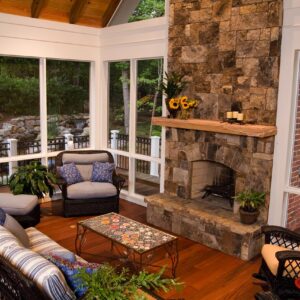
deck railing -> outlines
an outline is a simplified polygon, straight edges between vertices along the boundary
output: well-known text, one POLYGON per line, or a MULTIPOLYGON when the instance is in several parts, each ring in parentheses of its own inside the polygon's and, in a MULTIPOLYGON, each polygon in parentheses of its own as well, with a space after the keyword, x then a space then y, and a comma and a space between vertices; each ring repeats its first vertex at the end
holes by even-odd
MULTIPOLYGON (((41 140, 25 141, 19 141, 12 139, 7 142, 0 143, 0 157, 6 157, 20 155, 32 154, 41 152, 41 140)), ((148 156, 157 157, 159 156, 153 156, 153 152, 159 153, 160 149, 160 139, 156 140, 155 146, 153 142, 153 138, 141 137, 136 137, 136 152, 148 156), (157 149, 154 152, 153 149, 157 149)), ((7 185, 9 175, 13 173, 14 168, 24 165, 30 162, 32 160, 23 160, 25 161, 2 163, 0 163, 0 185, 7 185)), ((48 139, 48 152, 61 151, 67 149, 71 145, 67 143, 71 135, 50 139, 48 139)), ((111 139, 109 147, 125 151, 129 151, 129 135, 122 134, 118 134, 116 139, 113 142, 111 139)), ((156 176, 156 171, 153 172, 153 166, 155 167, 157 163, 140 160, 136 160, 136 164, 135 171, 140 173, 149 174, 156 176)), ((85 148, 89 147, 89 136, 72 136, 72 147, 75 149, 85 148)), ((127 171, 129 168, 129 161, 128 157, 120 155, 114 155, 116 167, 127 171)), ((51 169, 55 168, 55 159, 50 157, 48 159, 48 167, 51 169)))

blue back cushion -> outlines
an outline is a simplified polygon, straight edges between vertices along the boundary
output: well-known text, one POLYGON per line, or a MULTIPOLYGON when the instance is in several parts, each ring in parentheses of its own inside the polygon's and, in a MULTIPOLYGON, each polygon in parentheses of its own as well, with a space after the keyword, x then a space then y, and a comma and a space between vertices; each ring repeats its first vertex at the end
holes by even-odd
POLYGON ((89 273, 93 272, 99 268, 99 264, 85 262, 87 263, 77 261, 73 262, 71 262, 61 257, 52 255, 51 255, 46 256, 47 259, 58 267, 64 275, 67 282, 70 287, 74 292, 77 298, 81 297, 86 293, 87 289, 86 287, 83 288, 81 287, 82 283, 81 279, 76 277, 75 275, 79 272, 80 269, 85 268, 86 272, 89 273))
POLYGON ((60 175, 65 179, 68 184, 73 184, 84 181, 83 180, 82 177, 79 171, 74 162, 66 164, 64 164, 59 170, 60 175))
POLYGON ((91 180, 93 182, 108 182, 112 183, 112 177, 115 167, 114 163, 105 162, 105 163, 97 161, 93 163, 93 168, 91 180))

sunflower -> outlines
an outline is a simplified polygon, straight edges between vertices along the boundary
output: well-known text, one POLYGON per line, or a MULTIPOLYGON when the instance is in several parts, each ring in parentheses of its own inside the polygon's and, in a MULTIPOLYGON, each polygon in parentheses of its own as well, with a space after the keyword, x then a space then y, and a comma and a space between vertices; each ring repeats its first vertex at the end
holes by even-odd
POLYGON ((188 97, 185 96, 181 97, 180 101, 181 103, 182 104, 187 102, 187 98, 188 97))
POLYGON ((187 110, 189 108, 189 104, 187 102, 183 102, 183 104, 181 101, 181 106, 183 110, 187 110))
POLYGON ((179 103, 177 98, 172 98, 171 100, 170 98, 169 105, 170 109, 177 110, 179 107, 179 103))
POLYGON ((194 108, 197 107, 198 103, 196 100, 190 100, 189 102, 189 106, 190 108, 194 108))
POLYGON ((179 108, 179 104, 175 102, 174 101, 171 105, 170 103, 170 108, 174 110, 177 110, 179 108))

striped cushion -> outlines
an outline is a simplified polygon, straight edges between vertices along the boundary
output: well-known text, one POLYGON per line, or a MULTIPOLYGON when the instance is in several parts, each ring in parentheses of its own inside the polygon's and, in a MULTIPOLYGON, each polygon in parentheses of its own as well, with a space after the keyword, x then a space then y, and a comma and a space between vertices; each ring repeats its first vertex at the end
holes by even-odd
POLYGON ((48 298, 55 300, 65 300, 76 299, 75 295, 70 289, 66 282, 64 277, 60 270, 53 264, 48 261, 37 253, 20 246, 14 245, 3 250, 2 256, 10 262, 14 266, 18 269, 26 276, 35 282, 35 283, 48 298))
POLYGON ((5 248, 13 245, 22 246, 19 240, 8 230, 5 227, 1 226, 0 227, 0 255, 2 252, 4 248, 5 250, 5 248))
MULTIPOLYGON (((63 247, 41 232, 35 228, 31 227, 26 229, 26 231, 30 241, 30 249, 44 256, 50 255, 54 253, 59 256, 59 253, 65 254, 69 254, 71 251, 68 250, 63 247)), ((86 262, 85 260, 78 256, 76 256, 76 260, 79 261, 86 262)))

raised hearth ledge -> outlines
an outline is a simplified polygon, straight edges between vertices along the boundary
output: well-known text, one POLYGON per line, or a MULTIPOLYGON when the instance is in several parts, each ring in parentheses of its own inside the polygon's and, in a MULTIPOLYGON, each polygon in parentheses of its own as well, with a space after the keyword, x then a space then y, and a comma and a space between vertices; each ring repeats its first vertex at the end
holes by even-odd
POLYGON ((147 204, 147 222, 181 236, 183 236, 212 248, 217 249, 223 252, 240 258, 247 261, 258 255, 260 253, 263 241, 261 231, 262 224, 258 223, 251 225, 244 225, 240 223, 237 215, 232 212, 217 207, 213 208, 208 206, 206 201, 187 200, 174 196, 166 194, 155 194, 144 198, 147 204))
POLYGON ((225 122, 211 120, 193 119, 183 120, 179 119, 175 119, 163 117, 152 117, 152 124, 155 125, 184 129, 198 130, 211 132, 220 133, 253 137, 264 138, 276 135, 277 131, 276 126, 258 125, 246 124, 242 125, 238 124, 232 124, 225 122))

